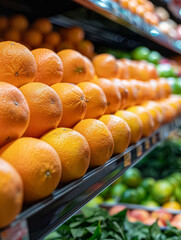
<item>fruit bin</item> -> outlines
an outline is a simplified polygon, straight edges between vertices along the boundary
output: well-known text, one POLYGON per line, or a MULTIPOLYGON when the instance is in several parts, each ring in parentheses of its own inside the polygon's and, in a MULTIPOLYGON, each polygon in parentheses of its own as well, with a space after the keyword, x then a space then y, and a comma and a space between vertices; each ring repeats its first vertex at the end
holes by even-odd
POLYGON ((24 206, 24 210, 8 228, 1 231, 1 237, 5 234, 9 233, 15 229, 20 231, 23 224, 23 229, 29 232, 29 240, 36 240, 41 239, 53 230, 62 224, 83 207, 87 203, 104 189, 111 184, 123 174, 128 169, 136 164, 146 155, 162 142, 174 130, 181 126, 181 118, 177 118, 176 120, 168 124, 164 125, 149 137, 141 140, 136 144, 129 147, 123 154, 117 155, 109 160, 106 164, 89 171, 85 176, 59 189, 55 190, 51 196, 42 201, 31 206, 24 206))

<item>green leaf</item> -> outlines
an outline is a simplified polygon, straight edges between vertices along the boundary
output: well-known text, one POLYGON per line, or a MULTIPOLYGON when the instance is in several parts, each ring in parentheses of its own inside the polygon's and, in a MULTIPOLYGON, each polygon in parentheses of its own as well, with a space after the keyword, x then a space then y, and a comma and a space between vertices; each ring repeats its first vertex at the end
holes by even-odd
POLYGON ((101 233, 100 222, 99 222, 96 229, 94 233, 91 237, 91 238, 88 239, 90 240, 100 240, 101 238, 101 233))
POLYGON ((151 225, 149 229, 150 239, 157 240, 155 239, 160 239, 158 237, 162 235, 162 233, 157 223, 157 220, 152 226, 151 225))
POLYGON ((60 234, 58 232, 55 231, 51 233, 43 240, 60 240, 60 234))
POLYGON ((69 224, 70 228, 74 228, 82 224, 84 221, 80 220, 82 221, 79 221, 71 223, 70 222, 70 226, 69 224))
POLYGON ((70 230, 73 237, 74 238, 82 237, 84 235, 85 231, 85 229, 83 228, 75 228, 77 229, 72 229, 70 230))

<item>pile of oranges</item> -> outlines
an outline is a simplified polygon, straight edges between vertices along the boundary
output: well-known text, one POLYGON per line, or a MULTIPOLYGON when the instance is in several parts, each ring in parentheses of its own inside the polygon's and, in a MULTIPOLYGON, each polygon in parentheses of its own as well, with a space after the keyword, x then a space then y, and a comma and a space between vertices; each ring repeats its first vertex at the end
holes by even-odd
POLYGON ((95 56, 92 61, 77 51, 71 49, 61 50, 57 54, 51 50, 46 48, 35 49, 31 51, 23 45, 12 41, 5 41, 0 43, 0 128, 0 210, 1 214, 0 223, 0 228, 9 224, 21 210, 23 202, 33 203, 46 197, 52 193, 60 183, 65 184, 83 176, 87 171, 89 167, 93 168, 107 162, 113 155, 122 153, 130 145, 149 135, 163 124, 174 120, 181 112, 181 97, 171 95, 170 87, 165 79, 159 79, 154 65, 143 61, 136 61, 116 59, 111 54, 100 54, 95 56))
POLYGON ((31 50, 37 48, 47 48, 57 52, 64 49, 74 49, 91 59, 95 55, 93 42, 85 39, 85 34, 83 30, 79 27, 73 27, 68 29, 62 28, 54 28, 51 22, 46 18, 37 18, 34 22, 30 23, 27 18, 23 15, 17 14, 19 15, 14 15, 9 18, 5 16, 0 16, 0 41, 6 41, 6 40, 18 42, 26 46, 31 50))

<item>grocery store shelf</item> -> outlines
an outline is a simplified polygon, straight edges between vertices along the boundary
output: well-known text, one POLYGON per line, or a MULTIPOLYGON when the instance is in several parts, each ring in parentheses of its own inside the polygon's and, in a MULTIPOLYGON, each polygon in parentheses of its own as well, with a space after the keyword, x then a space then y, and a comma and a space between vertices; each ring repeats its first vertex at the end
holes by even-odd
MULTIPOLYGON (((5 230, 4 234, 13 234, 9 239, 14 240, 15 233, 19 232, 30 236, 24 239, 36 240, 41 239, 49 233, 67 220, 93 198, 123 174, 128 169, 136 164, 166 138, 174 130, 181 126, 181 118, 179 118, 174 121, 163 126, 152 134, 150 137, 142 139, 136 144, 131 146, 122 154, 114 156, 104 165, 91 170, 83 177, 65 186, 60 187, 49 197, 42 201, 31 206, 25 206, 23 211, 9 227, 5 230)), ((3 231, 1 231, 0 239, 3 238, 3 231)))
POLYGON ((74 2, 78 3, 83 6, 96 12, 104 16, 113 21, 118 23, 143 36, 150 39, 155 42, 177 53, 181 54, 181 40, 175 40, 168 36, 164 34, 155 26, 150 25, 145 22, 142 18, 137 15, 133 14, 128 10, 123 8, 117 3, 113 1, 107 0, 74 0, 74 2))

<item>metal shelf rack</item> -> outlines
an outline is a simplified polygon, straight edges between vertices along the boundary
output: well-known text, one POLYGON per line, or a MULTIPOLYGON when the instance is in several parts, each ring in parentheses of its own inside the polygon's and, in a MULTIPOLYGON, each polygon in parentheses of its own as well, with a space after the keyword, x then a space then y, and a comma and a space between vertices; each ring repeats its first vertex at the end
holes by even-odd
POLYGON ((49 197, 31 206, 25 206, 23 211, 9 227, 0 231, 0 240, 9 239, 16 239, 14 234, 22 234, 23 238, 21 239, 32 240, 37 240, 41 239, 66 221, 92 199, 122 175, 123 173, 136 164, 146 155, 150 152, 164 140, 168 137, 169 134, 181 126, 181 118, 177 118, 176 120, 168 124, 164 125, 147 138, 143 138, 136 144, 131 146, 122 154, 112 157, 106 164, 91 170, 83 177, 65 186, 61 186, 49 197), (4 236, 10 236, 9 238, 4 238, 4 236))

